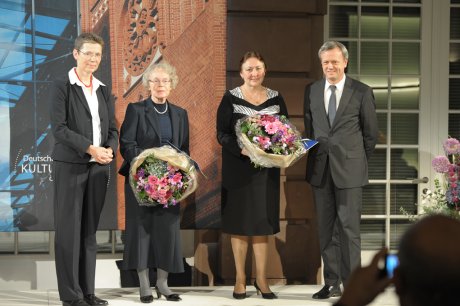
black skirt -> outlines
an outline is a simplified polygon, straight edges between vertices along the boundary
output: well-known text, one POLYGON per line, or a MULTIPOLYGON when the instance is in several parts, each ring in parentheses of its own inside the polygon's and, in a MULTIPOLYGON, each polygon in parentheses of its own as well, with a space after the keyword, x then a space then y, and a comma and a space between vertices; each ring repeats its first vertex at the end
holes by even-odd
MULTIPOLYGON (((280 170, 277 168, 267 168, 257 169, 250 163, 249 158, 243 158, 229 163, 228 167, 223 166, 223 171, 232 171, 232 176, 237 173, 241 178, 237 184, 223 184, 222 189, 222 231, 230 234, 248 236, 271 235, 279 232, 279 209, 280 187, 280 170), (241 170, 235 173, 235 169, 241 170), (234 163, 239 163, 238 167, 234 163)), ((228 156, 224 155, 224 159, 228 164, 228 158, 232 158, 232 155, 228 156)))
POLYGON ((159 268, 168 272, 176 273, 180 273, 184 272, 180 234, 180 208, 179 204, 173 207, 165 208, 161 205, 154 207, 139 206, 131 188, 128 183, 128 178, 125 181, 125 209, 126 213, 125 230, 125 244, 122 265, 123 269, 134 269, 159 268))

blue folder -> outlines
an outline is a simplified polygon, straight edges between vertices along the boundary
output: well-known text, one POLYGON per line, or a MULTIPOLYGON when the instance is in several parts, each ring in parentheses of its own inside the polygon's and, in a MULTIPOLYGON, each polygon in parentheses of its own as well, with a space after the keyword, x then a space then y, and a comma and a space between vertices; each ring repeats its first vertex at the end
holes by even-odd
POLYGON ((306 138, 305 139, 301 139, 302 142, 304 146, 307 151, 317 144, 318 142, 318 141, 306 138))

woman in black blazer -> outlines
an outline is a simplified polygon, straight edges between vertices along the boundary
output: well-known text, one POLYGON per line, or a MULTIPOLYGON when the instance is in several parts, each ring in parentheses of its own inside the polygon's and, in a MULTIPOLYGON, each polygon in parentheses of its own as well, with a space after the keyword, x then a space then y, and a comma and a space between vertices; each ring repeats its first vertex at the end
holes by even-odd
POLYGON ((107 301, 97 298, 94 294, 96 255, 97 248, 96 233, 109 181, 110 164, 118 147, 118 133, 115 121, 113 100, 109 89, 93 76, 101 61, 103 45, 103 39, 95 34, 83 33, 75 41, 73 55, 77 65, 68 72, 68 76, 56 82, 53 88, 50 106, 50 121, 55 143, 52 155, 53 163, 55 218, 55 258, 59 295, 64 305, 86 306, 91 305, 106 305, 107 301))
POLYGON ((178 80, 174 67, 163 61, 148 68, 143 75, 143 85, 149 89, 151 96, 146 100, 129 104, 120 130, 120 152, 125 160, 119 172, 126 177, 125 184, 125 198, 126 220, 125 245, 123 260, 123 269, 137 269, 140 285, 140 300, 144 303, 149 303, 153 301, 149 278, 149 268, 157 268, 157 280, 155 288, 158 299, 163 294, 168 301, 177 301, 181 300, 178 294, 172 293, 167 284, 168 272, 180 273, 184 271, 182 256, 180 234, 180 205, 165 208, 161 205, 154 207, 139 206, 129 184, 129 169, 131 161, 145 149, 171 144, 189 154, 189 129, 187 111, 171 103, 167 99, 172 89, 176 87, 178 80))

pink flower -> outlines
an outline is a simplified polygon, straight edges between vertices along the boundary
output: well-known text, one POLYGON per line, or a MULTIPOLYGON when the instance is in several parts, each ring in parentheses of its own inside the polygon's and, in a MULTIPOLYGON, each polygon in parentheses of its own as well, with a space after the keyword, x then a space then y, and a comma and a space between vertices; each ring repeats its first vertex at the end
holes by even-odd
POLYGON ((277 120, 278 120, 275 116, 269 115, 261 115, 261 119, 262 121, 275 122, 277 120))
POLYGON ((453 138, 449 138, 444 142, 443 146, 445 151, 447 155, 458 154, 460 154, 460 143, 457 139, 453 138))
POLYGON ((177 184, 181 182, 182 178, 182 176, 180 172, 176 172, 178 173, 175 173, 173 177, 172 176, 171 181, 173 184, 177 184))
POLYGON ((276 133, 278 129, 278 125, 277 124, 273 122, 268 122, 270 123, 265 124, 265 131, 270 135, 272 135, 276 133))
POLYGON ((432 161, 432 165, 435 171, 439 173, 445 173, 449 172, 449 168, 450 163, 447 157, 445 156, 436 156, 432 161))
POLYGON ((166 185, 165 188, 162 188, 158 190, 158 195, 159 193, 160 197, 165 197, 168 191, 166 188, 168 187, 166 185))
POLYGON ((153 175, 149 175, 148 178, 148 183, 151 185, 158 184, 158 180, 159 181, 157 177, 153 175))
POLYGON ((259 147, 263 149, 267 149, 271 144, 270 139, 269 137, 259 136, 255 136, 257 137, 253 137, 257 140, 255 142, 259 144, 259 147))

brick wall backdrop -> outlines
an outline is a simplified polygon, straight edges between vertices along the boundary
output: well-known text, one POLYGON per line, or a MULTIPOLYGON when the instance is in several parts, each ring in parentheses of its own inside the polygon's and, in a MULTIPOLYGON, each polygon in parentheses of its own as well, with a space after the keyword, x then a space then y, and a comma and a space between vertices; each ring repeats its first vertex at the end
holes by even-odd
MULTIPOLYGON (((215 135, 215 118, 218 105, 225 89, 226 7, 226 0, 196 0, 192 1, 170 0, 127 0, 123 1, 91 0, 81 2, 81 27, 84 32, 94 31, 99 34, 102 29, 110 29, 105 42, 109 56, 104 56, 103 61, 110 59, 110 63, 100 64, 109 68, 98 72, 101 80, 112 85, 112 91, 116 98, 116 118, 119 127, 123 121, 127 104, 137 102, 148 97, 148 91, 141 85, 140 76, 147 67, 158 60, 165 59, 176 67, 179 78, 179 84, 169 97, 171 102, 184 108, 188 111, 190 126, 190 149, 192 158, 196 160, 208 178, 200 177, 200 185, 193 198, 182 204, 183 211, 182 228, 218 227, 220 223, 220 147, 217 143, 215 135)), ((117 175, 118 223, 120 229, 124 229, 124 177, 117 175)), ((122 164, 122 158, 117 155, 117 168, 122 164)))
MULTIPOLYGON (((257 50, 263 53, 269 68, 265 82, 266 86, 280 91, 285 98, 291 120, 303 131, 302 111, 303 91, 306 84, 322 76, 316 53, 322 42, 323 17, 326 13, 326 3, 322 0, 227 0, 126 0, 122 1, 90 0, 81 2, 82 19, 81 26, 83 30, 104 34, 107 46, 101 66, 99 73, 102 80, 112 84, 113 93, 117 97, 116 116, 119 126, 123 120, 127 104, 139 101, 147 97, 148 93, 139 82, 143 70, 154 62, 164 57, 176 67, 180 79, 178 87, 171 94, 170 101, 188 110, 190 122, 191 142, 191 155, 200 165, 209 179, 201 178, 199 187, 193 198, 183 204, 182 228, 208 228, 194 231, 195 249, 194 283, 201 285, 219 283, 230 284, 234 283, 234 266, 229 236, 220 234, 220 147, 217 143, 215 133, 216 110, 226 88, 233 88, 241 84, 237 61, 246 50, 257 50)), ((281 232, 269 238, 269 264, 267 273, 270 283, 318 283, 321 264, 315 214, 310 188, 304 179, 305 158, 295 166, 284 170, 281 175, 280 218, 281 232)), ((118 204, 119 228, 124 229, 124 178, 118 176, 118 204)), ((255 268, 251 252, 246 260, 247 275, 254 278, 255 268)), ((121 164, 122 160, 118 155, 116 163, 121 164)))

